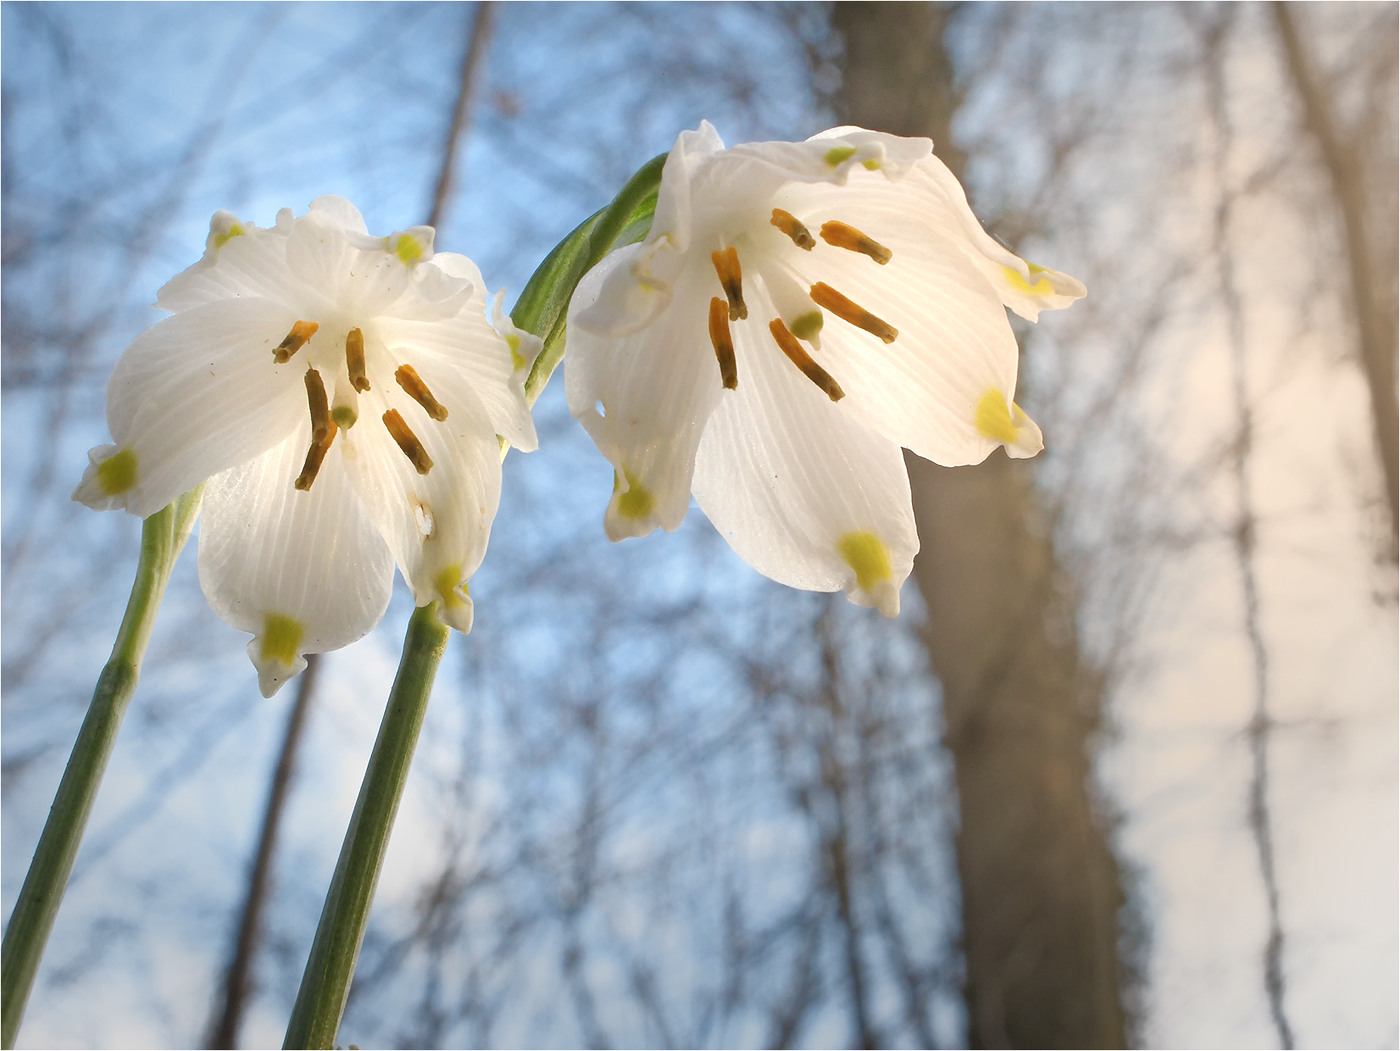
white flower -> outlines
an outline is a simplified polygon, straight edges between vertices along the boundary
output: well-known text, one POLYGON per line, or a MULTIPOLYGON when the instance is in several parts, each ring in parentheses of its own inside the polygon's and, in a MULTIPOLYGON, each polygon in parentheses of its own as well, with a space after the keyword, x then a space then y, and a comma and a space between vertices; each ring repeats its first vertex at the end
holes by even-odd
POLYGON ((537 444, 522 385, 540 341, 508 326, 500 332, 488 322, 482 275, 466 256, 433 252, 433 229, 423 226, 372 239, 353 204, 326 195, 298 219, 284 208, 272 229, 260 229, 223 211, 214 216, 204 258, 162 287, 156 304, 174 314, 146 331, 123 353, 108 384, 106 417, 116 444, 96 448, 74 498, 98 510, 120 507, 145 518, 206 479, 199 552, 200 579, 212 607, 230 624, 255 636, 248 648, 266 696, 305 666, 304 654, 342 647, 370 631, 384 614, 396 561, 420 606, 440 599, 444 621, 465 633, 473 620, 466 584, 484 554, 502 483, 498 434, 525 451, 537 444))
POLYGON ((743 559, 769 577, 795 587, 827 591, 845 588, 852 601, 894 615, 918 545, 901 446, 945 466, 977 463, 1002 444, 1011 456, 1032 456, 1043 447, 1039 430, 1013 402, 1019 352, 1004 307, 1034 321, 1042 309, 1063 307, 1086 293, 1075 278, 1025 263, 987 235, 969 208, 961 187, 924 140, 840 127, 800 143, 752 143, 725 149, 713 127, 681 134, 665 165, 653 226, 646 241, 617 250, 584 277, 573 297, 567 323, 566 388, 570 407, 616 470, 605 526, 612 540, 678 528, 691 495, 743 559))

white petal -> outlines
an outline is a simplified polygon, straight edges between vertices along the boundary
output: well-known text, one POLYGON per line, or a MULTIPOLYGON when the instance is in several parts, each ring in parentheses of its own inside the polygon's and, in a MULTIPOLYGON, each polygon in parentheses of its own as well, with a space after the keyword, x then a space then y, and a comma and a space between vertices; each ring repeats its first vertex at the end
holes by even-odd
POLYGON ((898 589, 910 571, 918 547, 907 477, 900 448, 853 419, 795 368, 763 328, 745 324, 736 330, 737 390, 727 393, 707 425, 697 458, 693 485, 697 502, 740 557, 766 576, 794 587, 824 592, 845 588, 852 600, 894 616, 898 609, 898 589))
POLYGON ((855 126, 843 126, 824 131, 812 136, 808 141, 833 140, 855 147, 857 151, 846 163, 852 166, 856 164, 881 171, 887 178, 901 179, 913 166, 931 156, 933 147, 932 140, 924 137, 904 137, 865 129, 855 126))
POLYGON ((1015 390, 1019 350, 1000 300, 963 251, 931 226, 916 224, 884 207, 873 207, 849 188, 807 187, 787 199, 814 231, 828 218, 849 223, 892 251, 890 261, 882 266, 866 256, 820 242, 811 253, 788 253, 787 259, 799 266, 805 289, 821 281, 899 331, 892 344, 826 311, 819 362, 834 376, 848 395, 841 408, 857 416, 884 436, 945 467, 981 462, 999 443, 980 433, 975 422, 976 405, 989 388, 1008 393, 1015 390))
POLYGON ((331 193, 314 199, 310 205, 310 210, 320 213, 326 218, 331 220, 347 232, 363 235, 369 234, 360 211, 346 198, 331 193))
POLYGON ((511 317, 504 310, 505 290, 501 289, 497 293, 492 304, 491 322, 493 327, 506 341, 511 355, 512 369, 511 386, 523 400, 526 396, 525 385, 534 364, 543 347, 543 339, 516 327, 511 317))
POLYGON ((435 229, 426 225, 418 225, 405 230, 395 231, 386 238, 388 250, 411 268, 417 264, 430 261, 434 258, 435 229))
POLYGON ((202 260, 169 280, 158 292, 156 305, 173 313, 200 305, 237 297, 256 297, 279 303, 294 309, 310 295, 299 277, 291 271, 287 261, 287 235, 280 230, 262 230, 249 223, 229 223, 234 218, 227 213, 216 213, 211 225, 210 243, 202 260), (235 226, 243 232, 219 242, 219 238, 235 226))
POLYGON ((255 636, 248 649, 267 697, 305 666, 303 655, 344 647, 370 631, 382 617, 390 597, 393 570, 392 557, 350 483, 339 454, 333 445, 309 491, 297 491, 292 484, 301 470, 310 441, 310 421, 261 456, 211 479, 205 491, 198 560, 201 584, 212 607, 228 623, 255 636))
POLYGON ((664 165, 653 221, 646 243, 651 244, 665 239, 675 250, 682 251, 689 247, 691 230, 691 185, 696 173, 709 158, 724 150, 724 144, 714 127, 704 119, 696 131, 682 131, 664 165))
MULTIPOLYGON (((650 324, 671 305, 674 284, 685 263, 685 251, 689 248, 692 234, 692 191, 697 176, 725 147, 711 123, 703 120, 698 130, 681 132, 664 165, 649 236, 639 244, 626 246, 610 254, 591 273, 594 279, 587 307, 574 310, 571 303, 569 326, 583 326, 598 336, 619 337, 630 335, 650 324)), ((572 303, 580 299, 576 290, 572 303)))
POLYGON ((650 327, 621 339, 600 337, 574 319, 592 307, 607 277, 609 260, 586 275, 574 294, 566 331, 565 386, 569 406, 615 469, 616 486, 604 523, 611 539, 646 535, 659 526, 669 531, 678 527, 687 513, 695 453, 703 428, 723 393, 720 373, 708 335, 709 283, 717 283, 706 259, 707 274, 688 272, 679 279, 673 303, 650 327))
MULTIPOLYGON (((482 561, 499 500, 501 479, 499 444, 485 410, 464 384, 460 402, 451 406, 446 421, 436 421, 392 382, 380 382, 360 399, 361 415, 354 427, 338 436, 336 443, 372 519, 384 537, 419 606, 441 599, 444 603, 443 620, 462 631, 470 628, 470 608, 464 585, 482 561), (391 436, 381 417, 390 407, 398 412, 430 456, 433 465, 426 475, 420 475, 391 436)), ((378 381, 386 370, 382 367, 372 372, 378 381)))
POLYGON ((715 161, 716 171, 724 169, 726 178, 742 177, 757 166, 771 170, 782 182, 823 183, 845 184, 853 173, 868 171, 883 171, 885 177, 899 178, 918 160, 932 153, 932 141, 925 138, 903 138, 883 133, 852 128, 843 130, 840 136, 814 137, 804 142, 767 142, 736 145, 715 161))
POLYGON ((987 233, 972 211, 963 188, 948 168, 935 156, 915 167, 903 184, 918 198, 930 219, 962 232, 961 244, 971 260, 992 284, 1006 306, 1030 321, 1037 321, 1041 310, 1065 308, 1087 293, 1083 284, 1067 274, 1030 265, 1001 245, 987 233))
POLYGON ((1043 437, 1040 429, 1019 406, 1013 405, 1014 424, 1017 436, 1016 441, 1006 444, 1007 453, 1012 458, 1027 458, 1036 456, 1044 447, 1043 437))
POLYGON ((296 220, 287 243, 287 263, 327 304, 359 317, 373 317, 391 309, 409 290, 412 283, 411 269, 385 248, 369 249, 358 247, 340 226, 326 213, 314 210, 296 220))
POLYGON ((119 359, 107 389, 107 422, 118 447, 135 456, 134 485, 110 495, 117 498, 110 506, 121 506, 144 518, 210 476, 254 457, 283 439, 302 418, 309 418, 301 377, 305 366, 295 358, 283 365, 274 364, 272 352, 299 318, 285 307, 259 299, 232 299, 193 308, 158 323, 138 337, 119 359))
POLYGON ((485 319, 485 299, 477 292, 459 317, 431 322, 382 317, 370 327, 398 363, 409 363, 416 369, 440 402, 452 411, 454 402, 481 405, 495 431, 523 451, 533 451, 538 445, 534 424, 524 397, 524 377, 514 363, 508 340, 485 319))
POLYGON ((433 253, 430 262, 415 264, 411 269, 412 282, 408 294, 395 303, 390 313, 395 317, 423 321, 453 318, 467 311, 480 312, 485 301, 485 283, 476 264, 458 253, 433 253))
POLYGON ((577 288, 571 303, 569 327, 583 329, 599 337, 617 338, 629 336, 652 324, 672 304, 674 282, 685 262, 685 255, 671 246, 669 242, 663 240, 626 246, 611 253, 586 276, 584 282, 590 278, 588 304, 575 310, 572 304, 580 302, 577 288))

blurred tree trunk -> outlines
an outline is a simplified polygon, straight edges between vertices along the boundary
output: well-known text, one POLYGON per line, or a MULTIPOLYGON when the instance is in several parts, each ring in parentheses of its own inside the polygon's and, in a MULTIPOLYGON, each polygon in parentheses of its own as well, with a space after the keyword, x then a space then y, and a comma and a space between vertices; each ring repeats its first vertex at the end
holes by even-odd
MULTIPOLYGON (((922 549, 913 571, 928 610, 930 659, 943 687, 946 744, 955 758, 961 817, 957 848, 962 888, 969 1036, 972 1047, 1121 1047, 1127 1042, 1119 986, 1117 913, 1122 900, 1117 868, 1094 807, 1087 750, 1098 719, 1101 687, 1079 658, 1072 606, 1057 589, 1053 546, 1037 519, 1037 497, 1028 465, 997 452, 980 466, 949 469, 907 456, 922 549)), ((950 123, 960 101, 943 35, 949 9, 933 3, 836 3, 832 19, 845 40, 844 77, 836 102, 841 121, 904 135, 932 137, 939 155, 961 178, 964 155, 950 144, 950 123)))
POLYGON ((1394 558, 1400 527, 1400 418, 1397 405, 1396 376, 1397 333, 1394 300, 1385 293, 1395 285, 1393 254, 1378 261, 1370 240, 1383 224, 1394 225, 1394 217, 1375 214, 1368 203, 1363 170, 1362 142, 1346 137, 1334 112, 1332 90, 1317 72, 1289 5, 1278 1, 1271 5, 1284 54, 1286 68, 1295 88, 1305 127, 1317 143, 1340 217, 1356 325, 1359 356, 1370 394, 1373 424, 1390 513, 1391 535, 1390 555, 1394 558))

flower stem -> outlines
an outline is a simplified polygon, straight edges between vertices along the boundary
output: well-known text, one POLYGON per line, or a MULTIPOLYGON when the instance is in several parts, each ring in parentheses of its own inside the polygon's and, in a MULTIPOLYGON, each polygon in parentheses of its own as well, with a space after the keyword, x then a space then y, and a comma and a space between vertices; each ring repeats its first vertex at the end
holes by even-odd
POLYGON ((448 629, 438 616, 438 602, 417 609, 409 623, 401 661, 327 897, 284 1042, 284 1048, 332 1048, 344 1010, 387 845, 424 718, 436 671, 446 646, 448 629))
POLYGON ((137 685, 142 660, 172 569, 198 515, 202 485, 145 520, 136 578, 112 653, 100 676, 8 926, 3 940, 3 1049, 13 1047, 44 949, 65 891, 89 816, 122 720, 137 685))
POLYGON ((540 337, 545 342, 525 383, 527 402, 533 406, 563 355, 566 312, 575 287, 586 272, 598 264, 613 248, 641 240, 648 234, 656 205, 662 171, 668 155, 663 153, 644 164, 629 180, 611 203, 584 221, 553 249, 531 277, 512 310, 512 322, 519 328, 540 337))

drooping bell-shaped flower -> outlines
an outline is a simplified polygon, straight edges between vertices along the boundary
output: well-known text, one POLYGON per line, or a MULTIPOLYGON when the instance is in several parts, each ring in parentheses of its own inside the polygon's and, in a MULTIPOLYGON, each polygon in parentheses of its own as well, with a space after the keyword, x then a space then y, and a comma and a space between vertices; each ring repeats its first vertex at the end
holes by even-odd
POLYGON ((726 149, 711 125, 681 135, 665 164, 653 224, 647 240, 615 251, 581 280, 569 308, 565 362, 568 405, 616 470, 604 526, 612 540, 680 526, 691 494, 744 561, 774 580, 807 590, 846 590, 852 601, 894 615, 918 545, 901 446, 947 467, 979 462, 1000 445, 1019 458, 1042 449, 1040 430, 1013 402, 1019 353, 1005 307, 1034 322, 1042 309, 1065 307, 1086 292, 1073 277, 1028 264, 989 237, 973 214, 960 185, 924 140, 840 127, 803 142, 750 143, 726 149))
POLYGON ((200 581, 213 608, 230 624, 255 636, 248 647, 266 696, 305 666, 304 654, 342 647, 372 630, 386 610, 396 561, 419 606, 441 600, 443 620, 465 633, 473 621, 467 582, 483 558, 501 488, 499 435, 528 452, 537 444, 522 385, 540 341, 509 326, 496 300, 496 328, 487 320, 484 284, 475 264, 462 255, 433 252, 433 228, 419 227, 372 239, 358 211, 342 197, 325 196, 298 218, 285 208, 268 230, 221 212, 214 216, 204 258, 162 287, 156 305, 174 313, 139 336, 120 358, 108 386, 107 419, 115 443, 96 448, 74 498, 96 509, 122 508, 145 518, 206 479, 199 552, 200 581))

